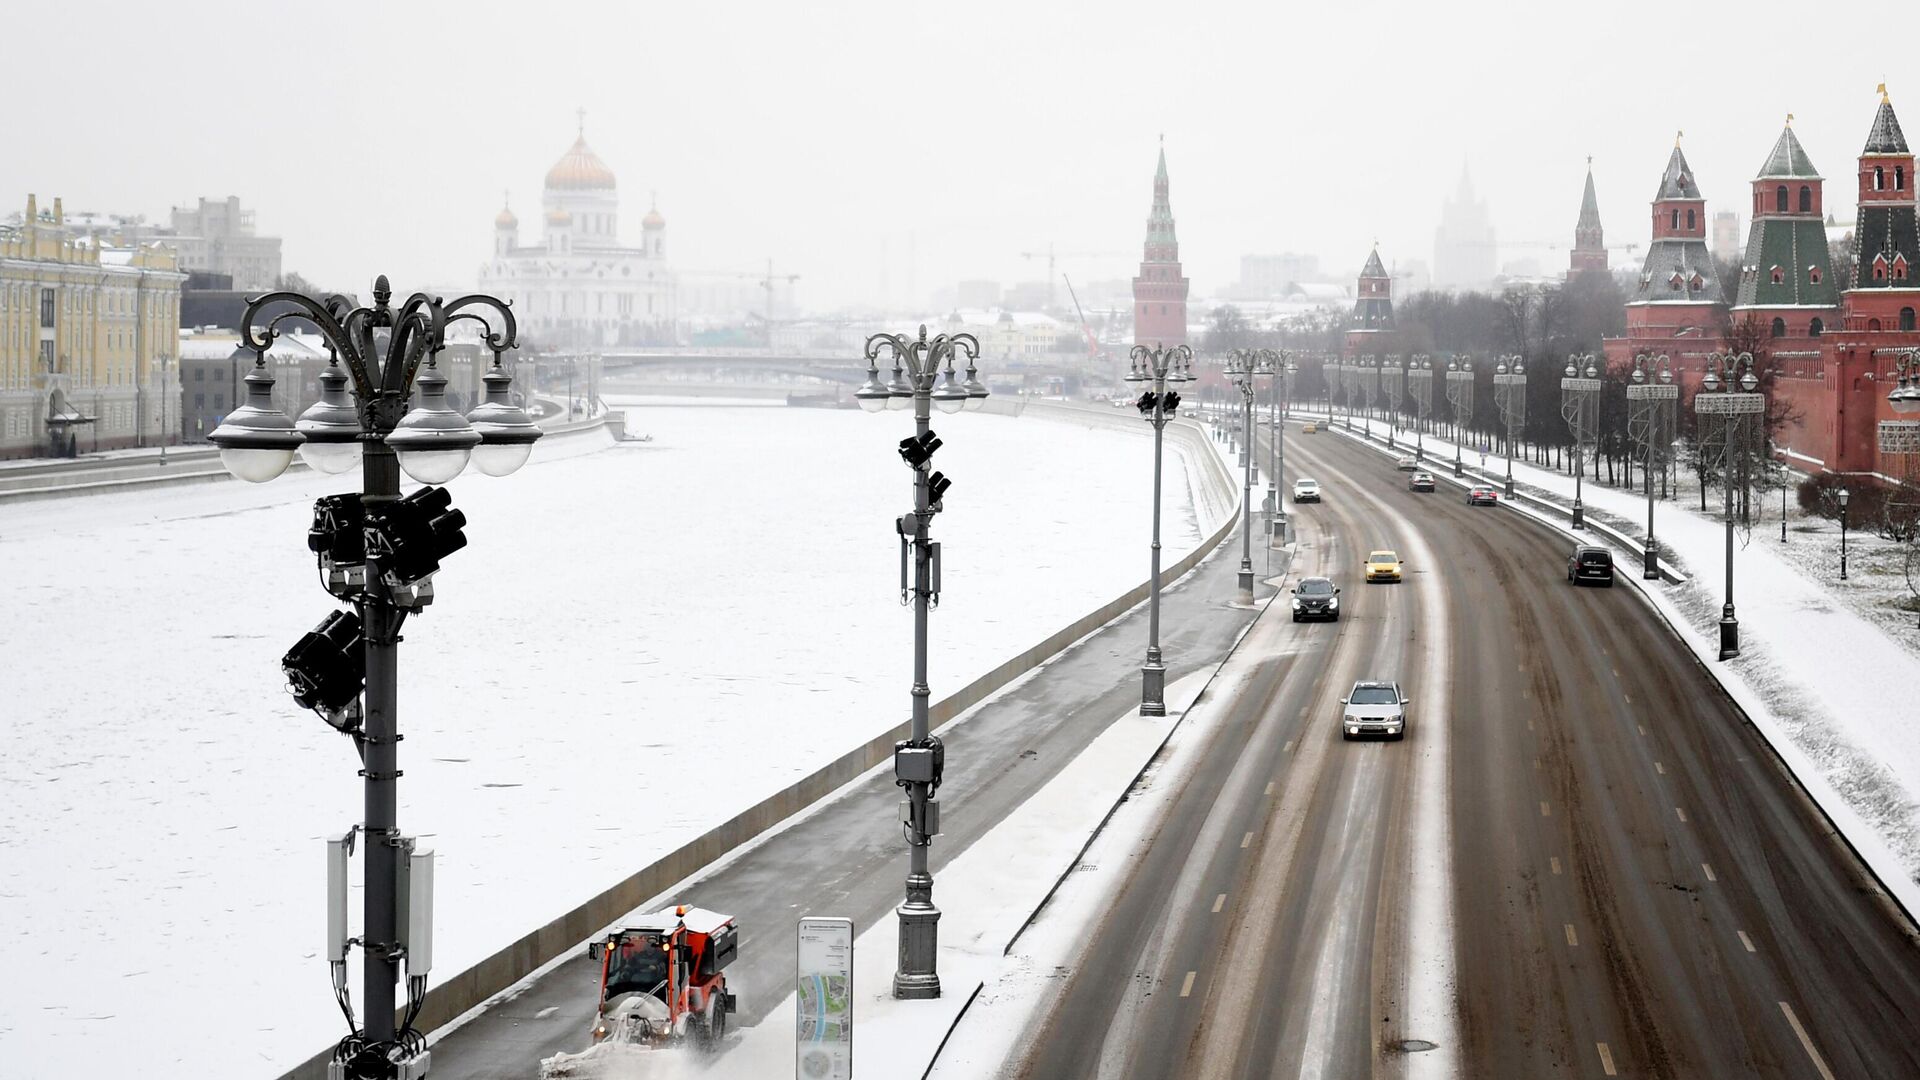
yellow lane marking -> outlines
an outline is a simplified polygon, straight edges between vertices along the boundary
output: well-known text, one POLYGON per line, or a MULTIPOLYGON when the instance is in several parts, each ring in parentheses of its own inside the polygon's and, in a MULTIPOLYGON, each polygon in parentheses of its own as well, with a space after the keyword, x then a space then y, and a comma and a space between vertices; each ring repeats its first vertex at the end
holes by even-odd
POLYGON ((1618 1076, 1608 1044, 1599 1041, 1596 1045, 1601 1062, 1604 1074, 1608 1076, 1618 1076))
POLYGON ((1718 881, 1713 870, 1709 864, 1703 862, 1701 865, 1706 877, 1709 882, 1713 882, 1718 881))
POLYGON ((1743 929, 1736 932, 1745 949, 1750 953, 1756 953, 1757 951, 1749 936, 1743 929))
POLYGON ((1244 849, 1248 847, 1255 833, 1249 831, 1244 836, 1240 847, 1244 849))
POLYGON ((1550 817, 1551 813, 1550 804, 1546 801, 1542 801, 1540 804, 1540 810, 1543 817, 1550 817))
POLYGON ((1219 913, 1222 909, 1227 895, 1223 893, 1218 895, 1212 909, 1212 913, 1219 913))
POLYGON ((1788 1003, 1781 1001, 1779 1005, 1788 1022, 1819 1073, 1826 1080, 1836 1080, 1822 1057, 1814 1046, 1806 1031, 1788 1003))
POLYGON ((1679 821, 1684 823, 1688 820, 1683 809, 1676 806, 1674 809, 1679 821))
POLYGON ((1196 971, 1189 971, 1185 975, 1179 997, 1185 998, 1189 996, 1196 976, 1196 971))
POLYGON ((1657 761, 1654 763, 1657 773, 1664 775, 1664 765, 1660 762, 1657 761))
POLYGON ((1550 866, 1552 874, 1559 875, 1563 872, 1560 861, 1556 855, 1550 858, 1550 866))
POLYGON ((1577 947, 1578 942, 1574 926, 1571 924, 1564 924, 1564 929, 1567 942, 1570 947, 1577 947))

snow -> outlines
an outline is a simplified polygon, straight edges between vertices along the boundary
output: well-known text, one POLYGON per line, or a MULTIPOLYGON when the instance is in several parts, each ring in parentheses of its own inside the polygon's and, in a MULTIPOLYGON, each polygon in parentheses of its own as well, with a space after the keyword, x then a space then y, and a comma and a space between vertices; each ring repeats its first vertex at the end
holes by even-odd
MULTIPOLYGON (((907 708, 911 618, 898 606, 895 517, 909 505, 908 475, 893 447, 912 427, 906 417, 782 407, 636 408, 627 429, 655 441, 612 445, 603 433, 549 438, 514 478, 461 478, 451 485, 471 543, 436 578, 436 604, 408 623, 401 655, 401 824, 437 851, 436 976, 447 977, 900 719, 907 708)), ((279 685, 278 657, 330 609, 303 544, 314 497, 352 484, 304 472, 261 486, 229 483, 45 501, 10 507, 0 526, 0 584, 13 617, 0 626, 0 700, 12 702, 0 775, 0 922, 6 925, 9 978, 0 993, 0 1056, 10 1077, 64 1076, 71 1046, 86 1036, 104 1072, 216 1080, 281 1072, 343 1033, 323 965, 323 838, 359 819, 358 763, 348 742, 294 707, 279 685), (219 1028, 222 1054, 205 1054, 209 1025, 219 1028)), ((932 626, 934 694, 954 689, 1146 577, 1148 434, 1042 419, 983 414, 936 418, 940 467, 956 481, 933 530, 945 544, 944 594, 932 626)), ((1189 464, 1171 441, 1163 529, 1169 562, 1198 543, 1189 464)))
MULTIPOLYGON (((1887 688, 1920 683, 1920 635, 1893 622, 1890 599, 1904 585, 1895 556, 1867 537, 1870 574, 1879 580, 1868 585, 1837 581, 1837 530, 1818 525, 1808 539, 1794 536, 1781 550, 1777 518, 1735 535, 1734 594, 1743 653, 1729 662, 1717 661, 1717 635, 1725 582, 1725 529, 1717 517, 1700 514, 1683 499, 1657 502, 1654 521, 1663 559, 1681 567, 1690 580, 1680 585, 1642 583, 1647 594, 1677 627, 1689 628, 1688 641, 1704 651, 1703 658, 1889 889, 1911 911, 1920 910, 1920 711, 1890 695, 1887 688)), ((1638 539, 1645 530, 1645 496, 1588 481, 1580 491, 1588 512, 1638 539)), ((1575 479, 1516 460, 1515 481, 1569 506, 1575 479)), ((1424 442, 1430 455, 1451 458, 1453 444, 1428 434, 1424 442)), ((1505 458, 1488 455, 1484 474, 1502 475, 1505 458)), ((1622 560, 1618 570, 1638 581, 1638 563, 1622 560)))

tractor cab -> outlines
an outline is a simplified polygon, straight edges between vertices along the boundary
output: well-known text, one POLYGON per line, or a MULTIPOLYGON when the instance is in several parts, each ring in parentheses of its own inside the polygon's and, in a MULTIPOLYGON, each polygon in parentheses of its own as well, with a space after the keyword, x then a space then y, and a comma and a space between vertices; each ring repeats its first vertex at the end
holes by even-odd
POLYGON ((589 944, 588 955, 600 962, 600 990, 593 1042, 607 1041, 658 1046, 690 1036, 704 1046, 717 1041, 725 1030, 725 1016, 736 1008, 721 971, 737 954, 737 932, 731 917, 684 905, 641 917, 589 944))

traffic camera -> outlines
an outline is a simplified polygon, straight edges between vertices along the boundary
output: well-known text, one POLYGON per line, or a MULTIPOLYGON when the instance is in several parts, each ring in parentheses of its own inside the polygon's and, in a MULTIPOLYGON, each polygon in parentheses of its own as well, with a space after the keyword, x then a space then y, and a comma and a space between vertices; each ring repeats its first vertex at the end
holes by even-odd
MULTIPOLYGON (((427 581, 440 568, 440 560, 467 545, 462 529, 467 520, 462 512, 451 508, 451 496, 444 488, 425 487, 402 499, 369 512, 366 531, 368 554, 381 560, 383 581, 397 589, 413 589, 427 581)), ((421 595, 430 598, 430 590, 424 590, 421 595)))
POLYGON ((899 447, 899 454, 915 470, 923 469, 943 442, 931 429, 923 434, 901 440, 899 447))
POLYGON ((313 709, 339 731, 351 732, 359 727, 359 712, 355 706, 365 680, 364 628, 356 612, 335 610, 313 630, 304 635, 284 656, 281 664, 289 682, 289 691, 302 707, 313 709))

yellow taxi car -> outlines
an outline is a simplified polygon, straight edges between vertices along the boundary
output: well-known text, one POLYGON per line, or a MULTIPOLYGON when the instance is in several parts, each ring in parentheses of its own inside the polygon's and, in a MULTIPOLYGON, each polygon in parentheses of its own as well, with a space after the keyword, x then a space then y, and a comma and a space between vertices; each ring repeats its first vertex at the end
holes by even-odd
POLYGON ((1315 434, 1317 431, 1317 423, 1309 422, 1304 424, 1302 431, 1305 434, 1315 434))
POLYGON ((1390 550, 1380 549, 1369 553, 1365 566, 1365 579, 1367 583, 1382 582, 1398 583, 1402 581, 1402 564, 1396 553, 1390 550))

